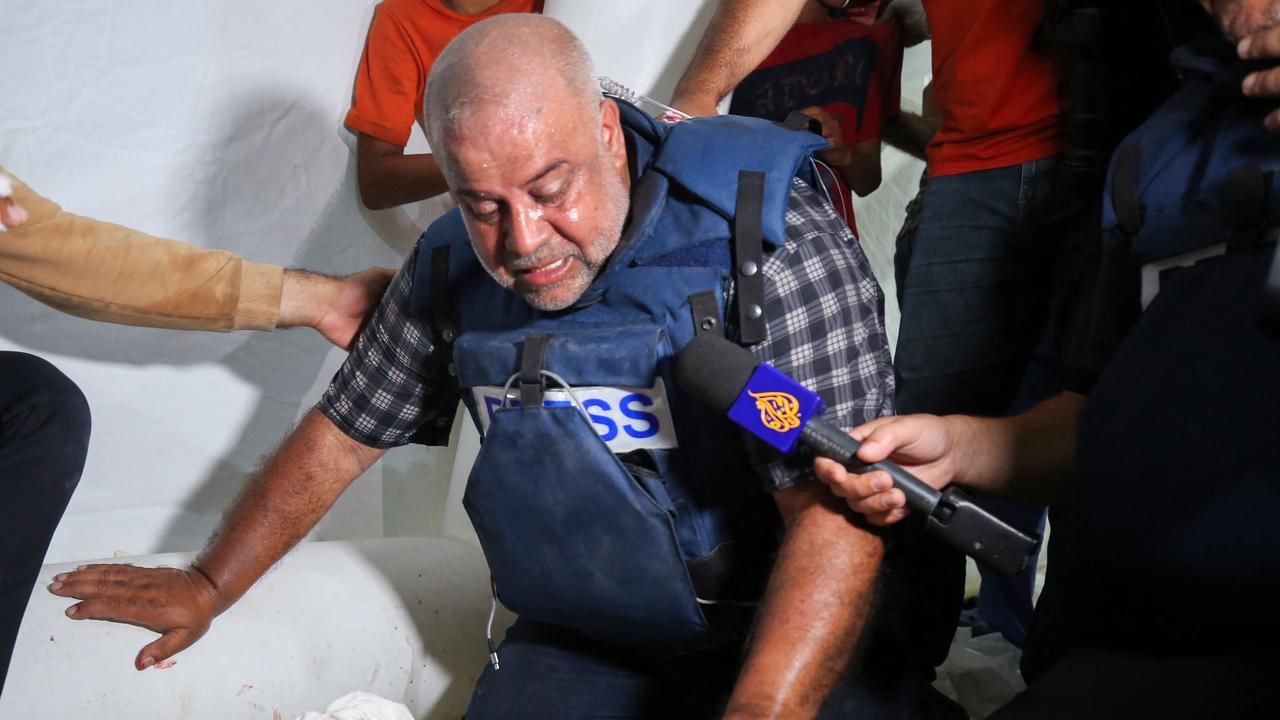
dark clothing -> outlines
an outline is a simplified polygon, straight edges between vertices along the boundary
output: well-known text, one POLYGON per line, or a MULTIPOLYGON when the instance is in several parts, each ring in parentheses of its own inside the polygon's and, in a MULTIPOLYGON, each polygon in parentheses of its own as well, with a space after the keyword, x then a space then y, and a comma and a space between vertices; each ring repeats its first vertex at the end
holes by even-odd
POLYGON ((89 410, 84 396, 73 382, 47 362, 34 356, 15 352, 0 352, 0 692, 22 617, 54 531, 79 480, 87 452, 90 429, 89 410))
POLYGON ((1028 690, 990 716, 989 720, 1130 720, 1153 717, 1162 720, 1205 720, 1224 717, 1234 720, 1268 720, 1277 717, 1276 678, 1280 670, 1280 662, 1271 651, 1202 655, 1171 656, 1160 653, 1146 653, 1110 648, 1080 648, 1037 677, 1028 690))
MULTIPOLYGON (((605 646, 564 629, 520 619, 509 631, 500 648, 501 669, 485 668, 465 716, 469 720, 572 720, 632 718, 639 720, 664 720, 720 717, 741 667, 742 647, 734 646, 674 656, 659 656, 605 646)), ((954 720, 965 715, 936 694, 927 686, 932 673, 925 667, 906 671, 897 666, 866 663, 849 674, 828 698, 817 719, 865 718, 869 720, 954 720)))
POLYGON ((930 179, 923 187, 916 227, 900 239, 895 261, 902 318, 895 361, 899 384, 898 403, 899 413, 1002 415, 1009 410, 1023 381, 1026 365, 1048 322, 1056 341, 1073 321, 1073 293, 1087 251, 1096 240, 1099 220, 1096 195, 1074 186, 1052 157, 1009 167, 930 179))
POLYGON ((1275 228, 1280 227, 1280 184, 1265 182, 1280 166, 1280 136, 1268 133, 1261 122, 1274 105, 1241 97, 1242 66, 1222 41, 1174 54, 1185 86, 1119 147, 1112 161, 1103 212, 1103 260, 1087 331, 1073 347, 1073 355, 1108 359, 1079 418, 1073 522, 1055 527, 1048 576, 1022 664, 1031 688, 997 717, 1276 717, 1280 697, 1274 648, 1280 637, 1280 537, 1273 515, 1280 502, 1280 453, 1276 398, 1280 398, 1280 342, 1266 337, 1260 324, 1265 280, 1275 261, 1275 228))
MULTIPOLYGON (((1028 363, 1038 343, 1043 343, 1045 360, 1036 365, 1036 375, 1057 381, 1062 372, 1057 356, 1060 338, 1076 323, 1074 301, 1081 267, 1098 234, 1096 192, 1077 186, 1052 156, 1014 166, 929 178, 915 202, 917 207, 900 236, 895 260, 901 317, 896 357, 899 413, 970 414, 999 417, 1010 411, 1015 400, 1027 405, 1056 393, 1061 386, 1027 382, 1028 363), (1022 387, 1034 390, 1039 396, 1018 397, 1022 387)), ((930 539, 906 539, 917 547, 918 566, 902 570, 914 574, 911 597, 886 597, 887 602, 915 603, 922 624, 933 629, 932 642, 920 650, 937 664, 945 658, 959 611, 964 579, 964 558, 930 539)), ((1014 614, 990 619, 1017 642, 1030 614, 1031 567, 1019 580, 991 577, 986 587, 1002 584, 1010 588, 1003 602, 1014 614)), ((1041 511, 1009 502, 1002 517, 1034 532, 1041 511)))

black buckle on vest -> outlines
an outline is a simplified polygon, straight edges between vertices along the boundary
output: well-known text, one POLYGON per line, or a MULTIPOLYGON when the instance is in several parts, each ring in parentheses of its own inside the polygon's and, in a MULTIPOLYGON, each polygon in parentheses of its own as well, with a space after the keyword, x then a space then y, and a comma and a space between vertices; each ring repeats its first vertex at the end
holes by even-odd
POLYGON ((741 344, 748 345, 763 341, 766 331, 766 325, 763 306, 764 299, 763 264, 763 237, 764 173, 757 171, 739 171, 738 184, 733 226, 734 274, 736 290, 738 328, 741 344))
POLYGON ((542 407, 545 385, 542 378, 546 348, 552 336, 551 334, 538 334, 525 337, 522 357, 518 380, 521 402, 524 407, 542 407))
POLYGON ((715 291, 707 290, 689 296, 690 310, 693 323, 695 336, 707 333, 713 333, 723 338, 724 332, 715 291))

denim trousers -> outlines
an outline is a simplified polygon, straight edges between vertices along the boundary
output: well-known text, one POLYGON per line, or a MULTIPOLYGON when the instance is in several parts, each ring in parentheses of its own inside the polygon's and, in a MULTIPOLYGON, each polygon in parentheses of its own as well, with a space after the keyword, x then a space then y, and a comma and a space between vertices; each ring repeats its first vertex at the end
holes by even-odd
POLYGON ((22 617, 53 533, 80 478, 86 456, 90 431, 90 417, 87 402, 77 386, 49 363, 32 355, 14 352, 0 352, 0 688, 1 692, 22 617))
MULTIPOLYGON (((486 667, 477 684, 465 720, 585 720, 589 719, 632 720, 715 720, 721 716, 742 664, 743 650, 740 644, 676 655, 658 655, 597 642, 573 631, 521 618, 512 626, 497 651, 501 668, 486 667)), ((818 720, 948 720, 965 717, 963 712, 943 699, 929 686, 933 673, 905 671, 897 662, 876 663, 879 654, 873 648, 829 695, 818 720)))
MULTIPOLYGON (((1026 409, 1062 390, 1061 349, 1069 332, 1079 321, 1080 294, 1098 237, 1101 188, 1094 181, 1073 176, 1051 156, 1008 167, 930 178, 924 185, 900 235, 895 260, 901 322, 895 357, 898 412, 1000 416, 1026 409)), ((983 570, 983 588, 978 607, 983 619, 1020 645, 1030 616, 1033 567, 1009 580, 983 570)), ((1043 508, 989 499, 982 504, 1011 523, 1033 532, 1043 527, 1043 508)))

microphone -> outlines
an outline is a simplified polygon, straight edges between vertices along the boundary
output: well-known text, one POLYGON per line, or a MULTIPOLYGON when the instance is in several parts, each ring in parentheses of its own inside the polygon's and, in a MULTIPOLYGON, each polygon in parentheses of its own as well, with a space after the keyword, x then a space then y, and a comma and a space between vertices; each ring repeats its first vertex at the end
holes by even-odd
POLYGON ((787 455, 800 444, 822 457, 831 458, 858 474, 874 470, 886 471, 904 494, 909 508, 925 517, 925 530, 963 553, 1009 576, 1025 569, 1040 540, 1026 534, 979 507, 960 488, 935 489, 889 460, 866 464, 855 457, 861 443, 819 416, 826 407, 819 395, 765 363, 759 362, 749 351, 715 334, 701 333, 676 356, 675 376, 681 388, 787 455))

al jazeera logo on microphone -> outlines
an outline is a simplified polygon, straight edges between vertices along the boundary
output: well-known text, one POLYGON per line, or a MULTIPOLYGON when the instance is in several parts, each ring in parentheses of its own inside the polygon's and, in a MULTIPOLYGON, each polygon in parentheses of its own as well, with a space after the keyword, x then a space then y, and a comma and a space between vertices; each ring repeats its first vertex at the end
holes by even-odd
POLYGON ((826 407, 818 395, 766 364, 761 363, 752 374, 750 379, 729 410, 729 417, 769 444, 785 453, 792 451, 806 422, 815 415, 820 415, 826 407))
POLYGON ((799 402, 795 396, 789 393, 779 391, 755 393, 748 390, 748 394, 756 400, 756 406, 760 412, 760 422, 767 428, 776 432, 783 433, 799 427, 802 423, 798 413, 799 409, 799 402))

